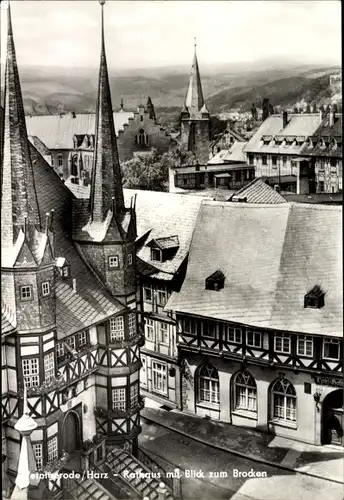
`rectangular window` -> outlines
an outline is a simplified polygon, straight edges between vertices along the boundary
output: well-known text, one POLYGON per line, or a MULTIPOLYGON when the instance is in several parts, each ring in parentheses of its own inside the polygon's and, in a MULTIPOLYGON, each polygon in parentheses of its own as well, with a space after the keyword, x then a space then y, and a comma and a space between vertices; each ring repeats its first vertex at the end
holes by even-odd
POLYGON ((136 408, 138 404, 139 392, 139 386, 137 382, 130 386, 130 409, 132 410, 136 408))
POLYGON ((272 166, 275 167, 277 166, 277 157, 276 155, 272 155, 272 166))
POLYGON ((262 165, 267 165, 267 157, 266 155, 262 155, 262 165))
POLYGON ((50 294, 50 283, 48 282, 43 282, 42 285, 42 295, 45 296, 49 296, 50 294))
POLYGON ((142 385, 147 386, 147 362, 146 357, 142 356, 141 357, 141 361, 142 363, 140 380, 142 384, 142 385))
POLYGON ((58 155, 57 157, 58 161, 58 166, 63 166, 63 157, 62 155, 58 155))
POLYGON ((47 440, 48 458, 48 463, 58 458, 58 438, 59 437, 55 436, 47 440))
POLYGON ((274 349, 276 352, 283 353, 290 353, 290 336, 285 334, 281 334, 283 335, 275 335, 274 340, 274 349))
POLYGON ((297 339, 297 354, 301 356, 313 357, 313 339, 309 337, 305 336, 298 336, 297 339))
POLYGON ((131 338, 135 336, 136 332, 136 314, 134 313, 130 313, 128 316, 128 326, 129 338, 131 338))
POLYGON ((48 382, 52 380, 54 378, 55 372, 54 353, 52 352, 44 356, 44 363, 45 377, 45 381, 48 382))
POLYGON ((133 263, 133 258, 132 254, 128 254, 127 257, 127 263, 129 267, 131 267, 133 263))
POLYGON ((26 285, 28 286, 21 286, 20 291, 20 297, 22 301, 32 300, 33 298, 32 286, 30 285, 26 285))
POLYGON ((115 388, 117 389, 112 389, 112 401, 113 409, 116 410, 122 411, 126 411, 126 389, 124 388, 115 388))
POLYGON ((158 290, 157 293, 157 301, 158 305, 164 306, 166 304, 168 296, 167 295, 167 291, 165 290, 158 290))
POLYGON ((66 338, 65 341, 68 346, 73 350, 76 350, 76 341, 75 336, 73 336, 66 338))
POLYGON ((159 340, 161 343, 168 344, 169 339, 168 336, 168 325, 167 323, 159 322, 159 340))
POLYGON ((283 165, 286 165, 287 161, 287 156, 285 155, 283 155, 282 158, 283 165))
POLYGON ((83 346, 87 344, 87 330, 78 333, 78 343, 79 347, 83 346))
POLYGON ((57 358, 64 356, 64 346, 63 342, 58 342, 56 345, 56 350, 57 358))
POLYGON ((143 301, 151 303, 152 301, 152 289, 150 287, 146 286, 144 286, 143 289, 143 301))
POLYGON ((23 375, 26 387, 35 387, 39 386, 39 363, 38 358, 32 358, 28 359, 23 359, 22 361, 22 365, 23 375))
POLYGON ((215 323, 211 321, 203 321, 203 336, 211 338, 215 338, 216 332, 216 323, 215 323))
POLYGON ((109 268, 118 268, 119 266, 119 259, 118 255, 113 255, 115 256, 109 256, 108 260, 109 264, 109 268))
POLYGON ((42 468, 43 464, 43 445, 40 443, 33 443, 33 450, 36 462, 37 468, 38 470, 42 468))
POLYGON ((147 340, 154 341, 154 323, 152 319, 146 318, 145 323, 145 328, 146 336, 147 340))
POLYGON ((230 342, 238 343, 238 344, 242 343, 242 332, 241 328, 236 328, 227 326, 227 341, 230 342))
POLYGON ((249 154, 248 157, 249 161, 249 165, 254 165, 254 158, 253 154, 249 154))
POLYGON ((152 386, 153 390, 166 394, 167 394, 167 368, 165 364, 160 363, 153 361, 152 362, 152 386))
POLYGON ((196 322, 194 318, 185 318, 184 321, 184 331, 185 333, 196 334, 196 322))
POLYGON ((338 339, 327 339, 323 341, 323 358, 326 359, 339 360, 339 351, 340 347, 338 339))
POLYGON ((156 261, 162 262, 162 253, 160 249, 155 248, 151 248, 151 260, 156 261))
POLYGON ((324 181, 319 181, 319 192, 324 192, 325 188, 325 186, 324 181))
POLYGON ((111 342, 114 342, 124 340, 124 321, 123 316, 117 316, 119 317, 110 318, 110 338, 111 342))
POLYGON ((247 331, 246 342, 247 346, 251 347, 255 347, 260 348, 261 346, 261 334, 258 332, 251 331, 247 331))
POLYGON ((331 158, 330 161, 330 165, 333 167, 337 167, 337 159, 335 158, 331 158))

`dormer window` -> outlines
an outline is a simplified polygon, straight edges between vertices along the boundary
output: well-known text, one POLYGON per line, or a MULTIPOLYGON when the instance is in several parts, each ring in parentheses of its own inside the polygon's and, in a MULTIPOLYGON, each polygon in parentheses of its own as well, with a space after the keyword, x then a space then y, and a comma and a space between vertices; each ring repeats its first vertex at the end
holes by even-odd
POLYGON ((324 307, 325 303, 324 301, 325 293, 320 287, 320 286, 317 285, 305 295, 304 300, 304 308, 316 308, 318 309, 324 307))
POLYGON ((179 239, 177 235, 172 236, 154 239, 149 242, 147 246, 151 247, 151 260, 161 262, 165 261, 174 256, 179 247, 179 239))
POLYGON ((205 289, 209 290, 218 291, 224 288, 225 277, 222 271, 218 270, 213 273, 213 274, 206 278, 205 283, 205 289))
POLYGON ((66 279, 70 278, 71 272, 70 264, 69 263, 66 259, 62 257, 58 257, 56 260, 56 267, 58 268, 60 275, 63 278, 61 279, 66 279))

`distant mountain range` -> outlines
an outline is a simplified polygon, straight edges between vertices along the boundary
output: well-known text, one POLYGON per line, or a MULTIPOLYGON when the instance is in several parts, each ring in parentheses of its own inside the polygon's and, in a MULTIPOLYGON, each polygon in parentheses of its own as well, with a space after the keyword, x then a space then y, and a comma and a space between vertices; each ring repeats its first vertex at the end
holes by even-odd
MULTIPOLYGON (((329 76, 341 72, 340 66, 298 65, 267 61, 256 65, 240 64, 210 66, 201 68, 203 91, 208 109, 213 114, 231 111, 235 108, 244 111, 249 111, 253 102, 259 107, 264 97, 269 97, 273 105, 292 106, 300 102, 315 102, 319 105, 329 103, 331 99, 331 91, 329 83, 329 76)), ((98 74, 97 69, 41 67, 23 66, 20 70, 25 112, 35 114, 56 113, 60 111, 94 112, 95 108, 98 74)), ((183 103, 189 76, 189 68, 181 67, 168 67, 125 71, 110 74, 113 108, 119 108, 122 97, 125 109, 134 110, 141 101, 145 105, 148 95, 152 98, 159 120, 165 125, 176 121, 183 103)))

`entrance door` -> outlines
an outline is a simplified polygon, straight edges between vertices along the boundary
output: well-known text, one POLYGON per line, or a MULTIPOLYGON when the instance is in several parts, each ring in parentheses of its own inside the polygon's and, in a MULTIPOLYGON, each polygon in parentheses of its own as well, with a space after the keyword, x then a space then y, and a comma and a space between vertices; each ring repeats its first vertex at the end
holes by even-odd
POLYGON ((344 446, 344 440, 343 436, 344 422, 343 393, 343 389, 338 389, 327 395, 323 403, 323 444, 332 444, 344 446))
POLYGON ((77 449, 79 448, 80 442, 80 428, 78 415, 72 411, 67 414, 63 426, 63 449, 69 454, 73 453, 77 449))

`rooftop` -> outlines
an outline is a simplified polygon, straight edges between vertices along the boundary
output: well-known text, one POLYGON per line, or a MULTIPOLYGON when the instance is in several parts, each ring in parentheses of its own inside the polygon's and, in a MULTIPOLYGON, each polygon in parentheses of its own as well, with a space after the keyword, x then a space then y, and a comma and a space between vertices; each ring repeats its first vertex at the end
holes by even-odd
POLYGON ((180 292, 172 295, 166 307, 180 312, 259 327, 296 332, 343 337, 342 260, 341 251, 342 215, 341 207, 284 203, 275 205, 257 205, 242 203, 225 203, 204 201, 199 212, 190 250, 186 277, 180 292), (304 308, 304 295, 317 284, 326 292, 324 308, 319 309, 304 308), (219 291, 205 290, 205 279, 218 269, 225 274, 225 287, 219 291))
POLYGON ((224 164, 228 162, 246 162, 246 157, 243 151, 245 146, 246 146, 247 142, 240 142, 236 141, 228 150, 223 150, 218 153, 212 158, 208 161, 208 165, 219 164, 224 164))
POLYGON ((246 201, 247 203, 262 204, 271 204, 286 203, 286 200, 273 188, 267 184, 265 182, 262 178, 254 178, 251 182, 234 193, 229 201, 237 202, 240 201, 246 201))

